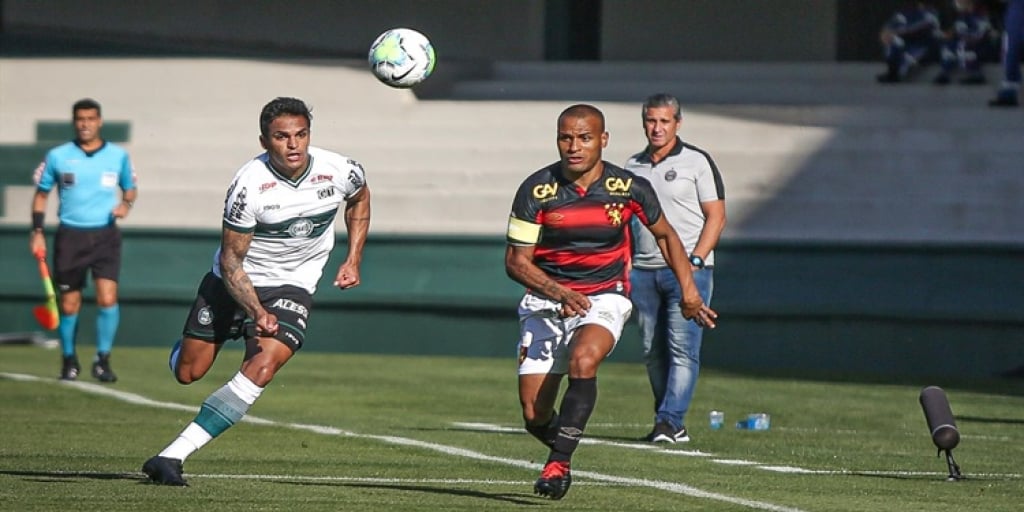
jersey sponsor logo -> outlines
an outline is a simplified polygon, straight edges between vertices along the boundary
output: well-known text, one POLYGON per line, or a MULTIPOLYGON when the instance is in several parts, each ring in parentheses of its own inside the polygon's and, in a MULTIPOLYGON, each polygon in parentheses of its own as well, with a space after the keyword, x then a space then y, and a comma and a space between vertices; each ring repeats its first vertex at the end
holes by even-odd
MULTIPOLYGON (((228 220, 237 222, 241 220, 243 212, 247 205, 246 198, 247 200, 247 189, 243 186, 235 196, 235 198, 228 210, 227 215, 228 220)), ((232 185, 232 190, 235 188, 232 185)))
POLYGON ((267 191, 273 188, 277 185, 277 182, 267 182, 269 183, 264 183, 260 185, 259 189, 259 193, 262 193, 267 191))
POLYGON ((292 311, 298 314, 304 318, 308 316, 308 311, 305 306, 289 299, 283 298, 278 298, 271 306, 271 308, 292 311))
POLYGON ((608 177, 604 183, 605 189, 612 195, 628 195, 633 179, 629 178, 625 179, 614 177, 608 177))
POLYGON ((670 170, 664 174, 664 180, 668 182, 674 181, 677 177, 677 172, 673 169, 670 170))
POLYGON ((532 190, 532 193, 534 198, 542 201, 552 199, 557 193, 558 187, 558 183, 550 183, 535 186, 532 190))
POLYGON ((614 204, 605 204, 606 215, 609 221, 612 226, 618 226, 622 224, 623 220, 623 210, 625 205, 621 203, 614 204))
MULTIPOLYGON (((347 179, 357 189, 362 187, 365 183, 363 176, 358 172, 354 170, 351 170, 348 175, 347 179)), ((360 165, 350 160, 349 162, 353 164, 362 169, 360 165)))
POLYGON ((203 306, 197 314, 197 320, 200 325, 206 326, 211 324, 213 320, 213 316, 210 310, 209 306, 203 306))
POLYGON ((314 225, 312 221, 308 219, 298 219, 288 227, 287 232, 294 238, 304 238, 309 236, 312 232, 314 228, 314 225))
POLYGON ((316 184, 327 181, 331 181, 331 176, 322 174, 317 174, 310 178, 310 184, 316 184))
POLYGON ((263 207, 263 211, 279 210, 282 207, 278 204, 272 204, 270 205, 266 205, 263 207))
POLYGON ((324 199, 335 195, 335 189, 332 185, 331 187, 322 188, 317 190, 318 199, 324 199))

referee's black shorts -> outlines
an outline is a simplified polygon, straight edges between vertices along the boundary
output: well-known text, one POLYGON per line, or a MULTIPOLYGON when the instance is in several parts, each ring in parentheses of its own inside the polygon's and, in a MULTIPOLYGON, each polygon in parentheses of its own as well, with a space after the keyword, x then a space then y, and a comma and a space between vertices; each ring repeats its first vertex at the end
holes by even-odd
POLYGON ((91 271, 93 279, 102 278, 118 282, 121 263, 122 235, 116 224, 98 228, 77 228, 60 225, 56 232, 53 246, 54 252, 54 276, 55 283, 61 292, 80 290, 86 287, 87 272, 91 271))

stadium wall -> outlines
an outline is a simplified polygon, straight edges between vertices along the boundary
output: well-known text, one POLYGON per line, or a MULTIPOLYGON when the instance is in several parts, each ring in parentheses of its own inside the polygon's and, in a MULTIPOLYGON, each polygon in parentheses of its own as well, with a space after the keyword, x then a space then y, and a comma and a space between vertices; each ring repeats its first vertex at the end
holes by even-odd
MULTIPOLYGON (((718 254, 714 306, 721 314, 720 327, 706 335, 703 356, 705 366, 728 369, 839 372, 897 375, 990 377, 1024 366, 1024 247, 1005 246, 724 241, 718 254)), ((495 237, 371 236, 363 262, 363 286, 343 292, 324 286, 316 294, 306 351, 484 356, 514 356, 517 331, 515 309, 522 290, 505 276, 503 265, 504 241, 495 237)), ((178 335, 199 279, 209 268, 220 237, 217 232, 129 229, 125 233, 124 262, 121 284, 122 325, 116 342, 121 345, 168 346, 178 335)), ((27 227, 0 227, 0 265, 8 271, 0 275, 0 317, 7 332, 37 331, 30 309, 42 301, 42 286, 27 247, 27 227)), ((630 325, 611 359, 638 362, 641 355, 635 325, 630 325)), ((322 283, 327 283, 344 256, 344 238, 338 238, 339 249, 328 263, 322 283)), ((94 339, 91 319, 80 328, 80 350, 89 351, 94 339)), ((92 305, 84 310, 91 318, 92 305)))
POLYGON ((383 30, 397 26, 414 27, 430 35, 443 61, 529 61, 549 58, 642 61, 665 60, 694 61, 792 61, 879 60, 878 27, 902 0, 774 0, 766 3, 747 0, 612 0, 580 2, 571 0, 396 0, 389 2, 365 0, 306 0, 297 4, 264 0, 210 0, 200 3, 177 0, 160 1, 116 0, 85 2, 75 0, 4 0, 0 5, 3 28, 10 31, 30 31, 97 40, 124 40, 160 47, 192 48, 206 52, 250 50, 351 57, 365 54, 369 42, 383 30), (593 19, 601 26, 598 32, 580 23, 580 18, 593 19), (550 48, 561 44, 572 48, 550 48))

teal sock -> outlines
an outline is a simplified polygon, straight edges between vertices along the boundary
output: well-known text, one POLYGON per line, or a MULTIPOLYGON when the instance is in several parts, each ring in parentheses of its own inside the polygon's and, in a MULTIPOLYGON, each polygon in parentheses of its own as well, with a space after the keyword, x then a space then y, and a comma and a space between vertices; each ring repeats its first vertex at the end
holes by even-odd
POLYGON ((101 354, 109 354, 112 348, 119 323, 120 316, 118 303, 109 307, 99 308, 96 321, 97 335, 97 352, 101 354))
POLYGON ((250 407, 262 392, 263 388, 256 386, 239 371, 232 380, 209 396, 203 403, 199 412, 194 421, 198 425, 214 439, 243 418, 250 407))
POLYGON ((77 330, 78 314, 68 315, 61 314, 58 330, 63 357, 68 357, 75 354, 75 338, 77 330))

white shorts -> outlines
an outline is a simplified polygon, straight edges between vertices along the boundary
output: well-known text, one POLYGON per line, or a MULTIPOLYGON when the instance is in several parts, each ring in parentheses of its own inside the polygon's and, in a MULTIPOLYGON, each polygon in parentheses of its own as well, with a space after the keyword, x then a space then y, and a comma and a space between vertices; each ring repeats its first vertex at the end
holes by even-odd
POLYGON ((519 360, 518 375, 533 374, 567 374, 570 355, 569 343, 575 330, 584 325, 593 324, 602 326, 610 332, 617 344, 625 324, 632 312, 632 302, 620 294, 610 293, 589 296, 591 307, 586 315, 563 318, 559 316, 562 304, 527 293, 521 301, 518 310, 520 322, 519 360))

